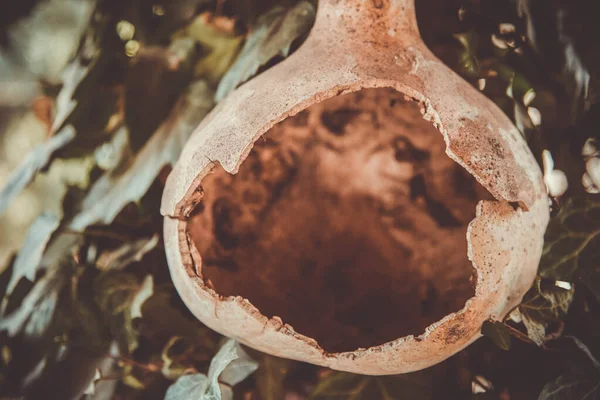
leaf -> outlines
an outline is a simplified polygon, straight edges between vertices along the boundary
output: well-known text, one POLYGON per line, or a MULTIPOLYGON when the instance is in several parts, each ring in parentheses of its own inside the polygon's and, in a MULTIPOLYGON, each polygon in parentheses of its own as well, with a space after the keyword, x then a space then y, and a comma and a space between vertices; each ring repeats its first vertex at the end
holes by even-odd
POLYGON ((208 372, 208 378, 214 391, 218 385, 218 379, 221 374, 230 363, 235 360, 238 359, 239 355, 237 350, 236 341, 232 339, 228 339, 219 350, 215 356, 211 361, 208 372))
POLYGON ((357 375, 343 372, 336 372, 320 382, 309 398, 312 400, 327 400, 331 399, 366 400, 378 399, 387 400, 399 400, 403 399, 420 400, 433 399, 432 385, 419 380, 422 375, 418 374, 412 374, 378 377, 357 375))
POLYGON ((32 74, 22 69, 22 67, 13 61, 10 53, 4 52, 0 48, 0 75, 3 79, 0 80, 0 108, 18 107, 28 104, 40 90, 40 83, 32 74))
POLYGON ((119 381, 111 378, 118 370, 118 364, 116 358, 119 354, 116 342, 112 342, 108 350, 109 356, 103 358, 97 363, 96 370, 100 372, 101 379, 98 380, 98 374, 95 373, 93 379, 95 388, 93 395, 85 400, 108 400, 112 399, 118 383, 119 381))
POLYGON ((116 315, 124 312, 130 308, 132 300, 139 289, 140 285, 136 276, 130 273, 116 272, 110 271, 97 277, 94 282, 93 287, 95 299, 101 310, 110 315, 116 315))
POLYGON ((579 362, 571 363, 568 372, 559 377, 553 382, 547 383, 540 394, 537 400, 593 400, 600 399, 600 364, 585 344, 577 338, 570 336, 578 347, 586 356, 587 363, 581 365, 579 362))
POLYGON ((2 307, 3 314, 0 320, 0 331, 6 329, 10 336, 14 336, 22 330, 30 319, 34 320, 50 313, 49 309, 53 303, 53 299, 45 300, 58 295, 67 281, 67 276, 70 270, 64 267, 72 260, 72 255, 78 251, 82 238, 78 235, 55 235, 50 241, 37 268, 40 271, 45 271, 45 275, 34 283, 34 285, 21 302, 17 310, 11 311, 10 315, 5 315, 7 307, 6 301, 11 299, 5 298, 2 307), (40 307, 43 303, 46 307, 40 307))
POLYGON ((31 181, 38 172, 47 165, 53 153, 65 146, 75 138, 75 130, 72 125, 68 125, 45 142, 37 146, 12 173, 8 179, 6 184, 0 191, 0 215, 4 212, 8 206, 14 199, 31 181))
MULTIPOLYGON (((28 3, 33 7, 27 17, 14 21, 8 27, 7 44, 0 49, 0 73, 2 77, 0 81, 0 104, 4 105, 19 106, 27 105, 31 100, 41 89, 40 81, 55 83, 59 81, 61 72, 77 48, 81 34, 88 25, 90 15, 94 9, 94 1, 68 0, 53 0, 37 3, 28 3), (52 46, 47 45, 52 42, 52 46)), ((11 21, 10 12, 2 14, 9 18, 6 22, 11 21)), ((26 9, 21 7, 13 9, 26 9)))
POLYGON ((255 375, 259 392, 262 400, 278 400, 284 398, 284 381, 289 371, 292 361, 287 359, 280 358, 265 354, 261 360, 260 365, 255 375))
POLYGON ((102 378, 102 374, 98 368, 96 368, 94 375, 88 386, 84 391, 85 396, 86 395, 94 395, 96 387, 97 382, 102 378))
POLYGON ((50 214, 41 214, 33 223, 30 227, 24 242, 14 262, 12 276, 7 286, 6 295, 10 295, 22 277, 33 282, 45 249, 52 234, 59 226, 59 218, 50 214))
POLYGON ((190 82, 193 75, 193 66, 198 52, 197 47, 191 38, 181 38, 173 41, 169 48, 158 46, 142 46, 131 61, 125 81, 123 109, 125 123, 131 133, 130 140, 130 148, 136 152, 142 147, 157 128, 168 116, 178 98, 190 82))
POLYGON ((153 25, 152 33, 152 37, 163 38, 170 36, 172 31, 182 26, 195 16, 196 16, 198 10, 206 8, 213 0, 181 0, 176 2, 168 1, 162 1, 159 3, 163 10, 158 26, 153 25))
POLYGON ((195 354, 204 357, 214 354, 216 346, 213 339, 209 334, 209 330, 196 319, 183 313, 179 308, 173 307, 172 302, 172 296, 177 294, 172 290, 167 291, 162 288, 157 287, 154 294, 142 305, 142 319, 140 328, 144 337, 163 343, 167 342, 175 336, 181 336, 196 346, 195 354))
POLYGON ((127 203, 138 201, 147 191, 163 167, 176 162, 182 149, 188 138, 199 123, 213 106, 211 91, 206 83, 202 81, 197 81, 191 85, 186 93, 182 95, 167 119, 161 125, 127 167, 116 171, 107 172, 95 182, 82 204, 82 211, 74 217, 69 226, 72 230, 81 231, 93 224, 99 223, 110 224, 127 203))
MULTIPOLYGON (((37 281, 33 287, 25 297, 18 308, 13 312, 0 318, 0 331, 6 330, 9 336, 14 336, 21 331, 28 321, 40 318, 44 321, 48 321, 48 315, 54 312, 56 301, 46 299, 56 297, 66 279, 66 275, 63 270, 49 270, 41 279, 37 281)), ((36 331, 36 336, 39 336, 42 332, 36 331)))
POLYGON ((158 245, 159 238, 157 234, 156 234, 150 238, 144 238, 136 240, 132 242, 126 243, 114 250, 104 252, 101 254, 96 262, 97 267, 102 270, 120 270, 135 262, 141 261, 144 256, 158 245))
POLYGON ((543 278, 571 282, 579 282, 588 287, 600 300, 600 199, 591 195, 580 197, 572 197, 563 205, 555 217, 551 220, 546 233, 544 249, 540 264, 539 273, 543 278))
POLYGON ((168 389, 165 396, 165 400, 179 400, 202 399, 204 398, 205 392, 208 385, 208 379, 206 375, 199 373, 198 374, 186 375, 181 377, 172 385, 168 389))
POLYGON ((163 363, 161 370, 162 374, 168 379, 174 380, 182 376, 186 372, 186 367, 180 364, 175 360, 171 357, 170 353, 172 348, 181 341, 182 341, 182 337, 178 336, 173 336, 167 343, 164 347, 162 351, 161 356, 163 363))
POLYGON ((219 29, 211 23, 211 19, 217 18, 208 13, 203 13, 194 20, 187 28, 185 34, 186 34, 200 44, 207 54, 200 59, 195 66, 195 75, 203 79, 207 80, 212 84, 217 85, 232 64, 239 51, 243 36, 219 29))
POLYGON ((482 326, 481 333, 485 336, 489 337, 498 347, 504 350, 509 350, 511 346, 511 337, 506 326, 502 322, 496 321, 485 321, 482 326))
POLYGON ((543 345, 546 340, 546 324, 544 320, 539 321, 535 319, 530 317, 526 314, 522 314, 522 321, 525 326, 527 331, 527 335, 533 342, 539 346, 543 345))
POLYGON ((251 358, 247 352, 243 349, 239 343, 236 343, 236 349, 238 358, 231 362, 223 371, 220 376, 220 381, 225 384, 232 387, 244 380, 249 376, 256 371, 259 365, 256 361, 251 358))
POLYGON ((129 141, 129 133, 127 127, 123 125, 117 128, 116 128, 110 140, 97 147, 94 152, 94 156, 97 166, 103 170, 107 171, 117 168, 132 157, 129 141))
POLYGON ((87 26, 95 5, 95 1, 87 0, 52 0, 39 3, 32 9, 29 16, 18 21, 11 28, 9 36, 13 47, 19 52, 18 56, 23 62, 23 66, 44 80, 53 83, 57 81, 63 68, 72 57, 77 49, 81 35, 87 26), (48 43, 54 43, 50 47, 48 43))
POLYGON ((24 376, 22 385, 25 388, 29 387, 32 383, 37 381, 42 375, 47 366, 48 362, 48 357, 44 357, 24 376))
POLYGON ((584 353, 595 368, 599 371, 600 371, 600 362, 592 353, 588 346, 579 339, 577 337, 571 336, 566 336, 571 339, 572 339, 578 348, 584 353))
POLYGON ((27 337, 32 338, 40 337, 44 334, 51 323, 58 301, 58 290, 50 292, 40 300, 24 327, 24 332, 27 337))
POLYGON ((238 358, 238 353, 235 340, 228 339, 211 361, 208 372, 208 376, 201 374, 184 375, 177 380, 174 384, 170 386, 166 393, 165 400, 186 400, 190 399, 209 400, 222 400, 221 389, 218 378, 228 365, 238 358))
POLYGON ((556 381, 546 384, 539 396, 537 400, 593 400, 600 399, 600 376, 589 377, 585 375, 568 373, 557 378, 556 381))
POLYGON ((97 58, 96 56, 92 62, 83 65, 80 57, 78 57, 68 65, 65 68, 63 72, 63 85, 56 98, 56 107, 54 119, 52 124, 51 131, 54 132, 62 126, 76 107, 78 102, 73 97, 75 91, 79 85, 88 74, 91 69, 94 65, 97 58))
POLYGON ((139 378, 133 374, 134 370, 133 366, 128 364, 124 366, 123 370, 124 376, 122 379, 123 383, 131 388, 138 390, 143 390, 146 386, 139 378))
POLYGON ((560 322, 567 312, 573 299, 574 290, 567 290, 556 286, 550 283, 544 282, 538 277, 534 283, 531 289, 526 293, 522 302, 518 308, 523 322, 526 327, 529 338, 540 347, 547 339, 547 335, 546 330, 551 324, 560 322))
POLYGON ((154 287, 153 282, 153 278, 151 275, 147 275, 144 279, 140 287, 131 302, 130 310, 130 314, 131 318, 142 318, 142 306, 147 299, 153 294, 154 287))
POLYGON ((142 315, 141 308, 144 303, 153 293, 153 279, 151 275, 147 275, 140 284, 134 274, 113 271, 109 271, 97 277, 93 284, 94 296, 96 301, 100 308, 107 316, 110 322, 110 329, 122 345, 126 346, 129 353, 136 349, 138 345, 138 334, 133 325, 133 319, 142 315))
POLYGON ((311 27, 315 17, 315 9, 309 1, 302 1, 289 8, 277 6, 258 18, 255 24, 251 25, 250 32, 242 49, 236 60, 219 84, 215 98, 218 101, 222 100, 227 94, 256 74, 260 67, 265 65, 272 59, 279 55, 287 57, 293 42, 307 32, 311 27))
POLYGON ((104 388, 105 379, 115 372, 116 362, 112 357, 106 357, 110 350, 108 344, 97 352, 78 346, 71 346, 67 345, 60 360, 54 357, 51 349, 47 357, 47 364, 42 373, 35 381, 31 380, 26 390, 28 398, 37 399, 79 399, 83 398, 90 400, 97 397, 82 397, 86 391, 93 391, 100 399, 104 388))
POLYGON ((479 76, 480 71, 479 62, 477 58, 478 38, 477 33, 472 31, 468 32, 454 34, 453 37, 461 44, 463 48, 459 55, 459 67, 461 72, 465 75, 475 77, 479 76))

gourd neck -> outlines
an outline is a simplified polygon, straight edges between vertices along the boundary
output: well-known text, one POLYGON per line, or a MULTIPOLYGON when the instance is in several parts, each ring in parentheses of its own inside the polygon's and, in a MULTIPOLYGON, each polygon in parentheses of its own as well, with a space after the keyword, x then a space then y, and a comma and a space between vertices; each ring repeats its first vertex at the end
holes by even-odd
POLYGON ((383 35, 391 37, 401 37, 406 39, 419 37, 414 4, 414 0, 319 0, 316 22, 313 30, 314 34, 327 33, 361 41, 376 40, 383 35))

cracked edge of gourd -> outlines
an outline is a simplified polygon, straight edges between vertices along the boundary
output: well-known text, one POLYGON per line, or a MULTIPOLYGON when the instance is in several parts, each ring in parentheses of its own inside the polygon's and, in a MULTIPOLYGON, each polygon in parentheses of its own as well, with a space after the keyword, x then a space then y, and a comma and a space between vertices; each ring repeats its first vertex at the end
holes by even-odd
MULTIPOLYGON (((215 307, 215 317, 219 319, 217 309, 220 302, 232 302, 241 307, 249 317, 262 321, 264 331, 270 324, 276 331, 300 341, 317 350, 325 360, 342 359, 353 360, 372 353, 378 353, 411 341, 421 342, 437 329, 466 313, 476 298, 482 294, 482 267, 475 262, 471 237, 473 226, 485 216, 482 212, 485 201, 477 202, 476 215, 469 223, 466 234, 467 244, 467 255, 473 266, 476 282, 474 295, 467 300, 462 308, 427 326, 424 332, 418 335, 407 335, 379 345, 345 352, 328 352, 321 347, 316 340, 295 331, 293 326, 284 322, 279 316, 267 317, 247 299, 241 296, 223 296, 210 287, 206 285, 201 274, 201 256, 190 239, 187 230, 188 217, 203 197, 201 181, 217 167, 223 168, 218 160, 211 160, 206 157, 209 161, 192 182, 184 196, 176 204, 174 213, 164 217, 179 220, 178 228, 181 262, 196 289, 206 292, 213 298, 215 307), (183 244, 188 250, 182 249, 183 244)), ((450 140, 438 114, 428 98, 412 88, 396 81, 376 79, 364 81, 358 81, 353 84, 340 85, 319 93, 299 103, 288 111, 261 128, 241 154, 234 169, 226 172, 233 174, 237 173, 240 166, 252 150, 255 142, 275 125, 315 104, 336 96, 371 88, 391 88, 405 95, 406 99, 418 102, 423 119, 431 123, 443 136, 446 146, 446 154, 478 181, 496 200, 487 202, 512 204, 519 203, 517 208, 526 213, 533 204, 527 206, 523 200, 509 200, 504 198, 484 181, 474 169, 470 167, 450 149, 450 140)), ((464 343, 463 348, 482 335, 480 334, 464 343)))

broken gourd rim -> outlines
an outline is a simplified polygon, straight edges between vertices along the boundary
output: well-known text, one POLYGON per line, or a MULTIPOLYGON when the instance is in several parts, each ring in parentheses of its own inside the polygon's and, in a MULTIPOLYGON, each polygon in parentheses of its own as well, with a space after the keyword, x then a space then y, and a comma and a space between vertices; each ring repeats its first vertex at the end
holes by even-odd
MULTIPOLYGON (((423 333, 406 335, 378 345, 344 352, 328 352, 321 347, 316 340, 297 331, 278 316, 267 317, 247 299, 241 296, 223 296, 204 282, 201 270, 202 266, 201 257, 189 235, 187 222, 190 215, 202 199, 203 193, 201 185, 202 180, 220 164, 213 160, 197 174, 182 199, 176 203, 175 214, 165 216, 178 221, 177 227, 179 250, 182 265, 195 290, 200 290, 210 295, 216 304, 227 302, 237 303, 251 317, 266 325, 277 326, 277 331, 305 343, 319 351, 325 359, 356 359, 364 355, 381 352, 411 340, 418 342, 422 341, 439 328, 466 313, 476 298, 484 296, 483 289, 484 274, 481 274, 481 267, 474 261, 471 234, 472 228, 481 216, 482 205, 486 202, 510 202, 499 198, 480 176, 450 150, 450 141, 439 116, 429 99, 419 92, 408 86, 393 80, 372 79, 345 85, 335 86, 327 90, 319 92, 299 103, 276 119, 272 120, 261 128, 241 154, 233 171, 227 171, 231 174, 236 174, 242 164, 251 152, 255 142, 277 124, 313 105, 334 97, 373 88, 391 88, 404 95, 406 99, 418 103, 423 119, 433 125, 444 138, 446 155, 465 170, 493 196, 495 200, 481 200, 477 203, 475 217, 469 222, 466 233, 467 247, 467 256, 472 265, 475 282, 473 296, 469 297, 462 308, 428 325, 423 333), (183 258, 183 253, 190 256, 183 258)), ((523 201, 518 201, 521 211, 528 211, 523 201)), ((480 333, 466 342, 466 346, 480 336, 480 333)), ((244 338, 236 338, 244 343, 244 338)))

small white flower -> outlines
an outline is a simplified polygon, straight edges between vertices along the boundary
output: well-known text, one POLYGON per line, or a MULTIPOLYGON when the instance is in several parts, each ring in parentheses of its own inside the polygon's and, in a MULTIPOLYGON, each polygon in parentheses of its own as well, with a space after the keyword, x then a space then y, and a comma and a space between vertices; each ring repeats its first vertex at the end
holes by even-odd
POLYGON ((598 144, 596 140, 593 138, 588 138, 584 144, 582 148, 582 155, 586 160, 592 157, 600 157, 600 152, 598 148, 598 144))
POLYGON ((535 90, 531 88, 524 94, 523 99, 523 103, 526 107, 530 105, 533 100, 535 99, 536 95, 536 94, 535 90))
POLYGON ((514 33, 516 29, 514 25, 511 23, 501 23, 498 28, 500 33, 504 35, 507 34, 514 33))
POLYGON ((498 48, 503 50, 508 48, 508 45, 505 40, 495 34, 492 34, 491 39, 492 43, 498 48))
POLYGON ((587 160, 586 165, 586 172, 589 177, 591 181, 596 187, 600 187, 600 158, 594 157, 587 160))
POLYGON ((481 78, 479 79, 478 80, 478 87, 480 91, 482 91, 484 90, 486 86, 486 82, 485 78, 481 78))
POLYGON ((558 197, 564 194, 568 187, 568 183, 567 178, 563 171, 558 170, 554 169, 554 162, 551 153, 547 150, 542 151, 542 156, 544 175, 544 181, 546 185, 548 193, 551 197, 558 197))
POLYGON ((527 107, 527 112, 534 126, 540 126, 542 121, 542 117, 540 112, 537 108, 531 107, 527 107))
POLYGON ((600 193, 600 188, 594 185, 594 184, 589 176, 587 172, 583 174, 582 179, 582 184, 587 192, 593 194, 600 193))

